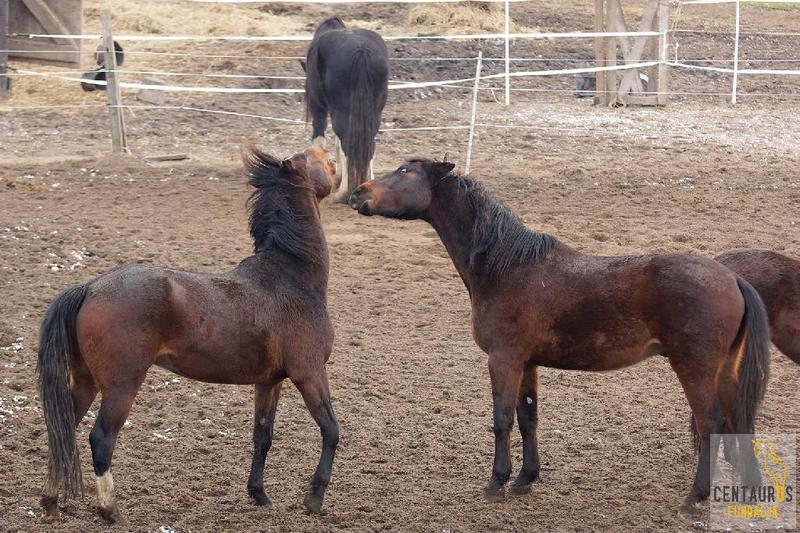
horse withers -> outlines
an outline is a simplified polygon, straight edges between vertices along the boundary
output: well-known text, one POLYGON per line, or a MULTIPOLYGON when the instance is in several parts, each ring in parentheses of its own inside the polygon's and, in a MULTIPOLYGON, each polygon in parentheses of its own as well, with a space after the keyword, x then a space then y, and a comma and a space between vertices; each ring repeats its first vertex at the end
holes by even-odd
POLYGON ((771 340, 779 350, 796 363, 800 365, 800 260, 776 252, 764 250, 738 250, 725 253, 715 259, 748 281, 758 292, 764 302, 769 316, 771 340))
MULTIPOLYGON (((523 443, 521 471, 511 487, 514 493, 527 493, 539 475, 540 465, 536 432, 538 420, 538 367, 604 372, 625 367, 659 354, 667 357, 684 390, 692 412, 699 454, 694 483, 681 508, 693 513, 698 502, 709 497, 711 460, 719 446, 710 435, 722 433, 753 434, 756 412, 765 392, 769 365, 767 313, 757 293, 748 283, 714 260, 686 254, 603 257, 583 254, 549 235, 528 229, 478 182, 452 173, 454 164, 414 158, 380 179, 365 183, 354 191, 349 204, 363 215, 379 215, 390 218, 426 220, 435 228, 469 292, 472 310, 472 329, 475 342, 487 353, 493 400, 495 452, 492 476, 483 493, 491 501, 502 499, 511 473, 510 436, 516 412, 523 443)), ((751 439, 742 437, 739 451, 745 484, 753 486, 761 484, 751 439)))
POLYGON ((382 38, 374 31, 362 29, 348 30, 339 17, 331 17, 320 24, 315 33, 308 50, 304 68, 306 73, 305 90, 306 116, 312 118, 312 141, 315 145, 324 146, 324 138, 329 114, 336 139, 336 156, 342 179, 337 199, 345 202, 353 190, 372 176, 372 162, 375 151, 375 138, 380 127, 381 115, 387 100, 389 72, 388 51, 382 38))
POLYGON ((329 259, 317 204, 334 189, 335 166, 324 149, 312 148, 282 161, 253 149, 248 152, 245 163, 253 193, 250 199, 250 232, 254 240, 254 252, 229 273, 210 275, 139 265, 124 265, 84 284, 65 290, 50 306, 42 324, 38 360, 39 381, 49 447, 48 475, 41 502, 49 519, 58 517, 58 495, 61 484, 67 497, 83 492, 75 430, 99 391, 103 399, 89 439, 97 485, 98 511, 112 523, 120 517, 113 489, 111 464, 115 443, 149 367, 156 365, 189 378, 212 383, 255 384, 254 452, 247 490, 257 505, 270 504, 263 487, 264 464, 272 441, 273 424, 283 379, 288 378, 296 385, 322 433, 323 449, 304 504, 312 512, 320 511, 330 476, 340 430, 331 404, 325 364, 331 353, 334 334, 326 303, 329 259))

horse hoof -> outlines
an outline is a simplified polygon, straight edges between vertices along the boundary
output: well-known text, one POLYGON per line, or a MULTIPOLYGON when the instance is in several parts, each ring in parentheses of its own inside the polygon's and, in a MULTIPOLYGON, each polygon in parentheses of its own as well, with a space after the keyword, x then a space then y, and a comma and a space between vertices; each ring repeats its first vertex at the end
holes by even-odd
POLYGON ((41 505, 44 511, 43 522, 47 523, 51 523, 56 522, 60 518, 60 514, 57 503, 58 500, 57 497, 43 497, 41 501, 41 505))
POLYGON ((498 487, 496 486, 490 485, 485 487, 483 491, 484 498, 489 502, 493 503, 500 502, 505 500, 505 491, 502 486, 498 487))
POLYGON ((323 498, 319 496, 312 494, 308 494, 305 498, 304 505, 309 513, 315 514, 319 514, 322 512, 323 498))
POLYGON ((260 493, 251 493, 250 496, 254 504, 255 505, 261 507, 271 507, 272 505, 270 500, 262 490, 260 493))
POLYGON ((510 493, 517 495, 525 495, 530 493, 532 489, 532 483, 520 482, 515 481, 510 488, 510 493))
POLYGON ((684 501, 679 510, 679 515, 685 518, 690 519, 695 519, 702 514, 704 506, 700 505, 700 501, 694 496, 688 496, 684 501))
POLYGON ((350 193, 347 191, 340 191, 332 196, 332 203, 337 204, 348 204, 350 196, 350 193))
POLYGON ((116 504, 115 504, 110 507, 106 508, 98 507, 98 514, 106 521, 110 524, 114 524, 120 522, 122 517, 120 513, 116 504))

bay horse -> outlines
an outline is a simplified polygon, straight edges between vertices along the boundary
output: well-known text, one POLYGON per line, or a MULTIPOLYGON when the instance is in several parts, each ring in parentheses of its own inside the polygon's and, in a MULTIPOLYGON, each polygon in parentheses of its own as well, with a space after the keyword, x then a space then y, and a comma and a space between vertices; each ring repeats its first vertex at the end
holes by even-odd
POLYGON ((89 438, 96 481, 98 512, 111 523, 120 517, 114 494, 111 461, 116 441, 148 369, 154 364, 188 378, 211 383, 255 384, 254 451, 247 489, 256 506, 270 504, 263 487, 263 468, 272 441, 273 423, 283 380, 288 377, 300 391, 306 405, 321 430, 323 448, 304 503, 311 512, 319 512, 330 477, 339 435, 338 423, 332 407, 325 365, 331 353, 334 335, 326 304, 329 258, 317 204, 335 188, 335 166, 326 150, 314 147, 282 161, 252 148, 245 155, 245 165, 253 193, 249 201, 249 228, 254 241, 254 252, 229 273, 211 275, 140 265, 122 265, 89 282, 67 289, 51 303, 41 326, 38 359, 39 383, 49 447, 48 474, 41 501, 48 519, 58 518, 58 489, 63 485, 66 498, 83 492, 75 430, 99 391, 103 399, 89 438))
POLYGON ((342 178, 339 192, 336 199, 346 202, 352 190, 372 176, 372 162, 375 151, 375 138, 380 127, 381 115, 387 101, 389 73, 388 52, 385 43, 378 33, 364 29, 347 29, 340 17, 332 17, 322 22, 316 30, 308 50, 304 68, 306 73, 305 88, 306 120, 312 118, 312 141, 315 145, 324 146, 324 138, 329 114, 336 139, 336 157, 342 178))
POLYGON ((738 250, 722 254, 715 259, 745 279, 756 289, 763 301, 768 312, 771 340, 779 350, 796 363, 800 365, 800 260, 768 250, 738 250))
MULTIPOLYGON (((360 186, 351 196, 350 205, 362 215, 425 220, 435 228, 468 291, 471 301, 473 338, 487 355, 492 390, 495 452, 491 478, 483 493, 490 502, 502 499, 511 473, 510 436, 516 413, 523 444, 523 466, 510 490, 517 494, 529 492, 540 471, 537 434, 538 366, 569 370, 606 371, 622 368, 659 354, 667 357, 681 384, 692 411, 699 453, 695 479, 681 509, 691 513, 710 492, 710 459, 716 456, 720 433, 753 434, 756 411, 765 391, 769 366, 767 314, 757 293, 748 283, 714 260, 686 254, 605 257, 585 255, 547 234, 530 230, 478 182, 452 173, 454 164, 426 159, 411 159, 389 174, 360 186)), ((741 438, 740 455, 744 479, 749 486, 761 484, 750 438, 741 438)))

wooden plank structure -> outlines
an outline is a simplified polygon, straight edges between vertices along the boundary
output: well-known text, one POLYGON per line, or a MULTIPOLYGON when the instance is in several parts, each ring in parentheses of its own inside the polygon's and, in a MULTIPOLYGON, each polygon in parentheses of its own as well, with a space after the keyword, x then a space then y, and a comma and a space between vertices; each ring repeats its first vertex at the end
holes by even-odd
POLYGON ((8 33, 23 35, 10 37, 7 43, 13 51, 9 56, 37 60, 49 63, 65 64, 80 67, 80 39, 68 39, 26 38, 23 34, 82 35, 83 11, 83 0, 9 0, 9 14, 8 33))
POLYGON ((632 64, 647 61, 662 61, 659 65, 648 68, 645 77, 639 69, 599 72, 596 79, 596 103, 603 105, 666 105, 668 88, 668 70, 666 64, 666 31, 668 27, 668 0, 644 0, 643 16, 638 29, 632 30, 627 27, 621 0, 595 0, 595 32, 662 32, 659 36, 609 37, 597 37, 595 43, 596 66, 601 67, 617 65, 620 58, 623 64, 632 64))

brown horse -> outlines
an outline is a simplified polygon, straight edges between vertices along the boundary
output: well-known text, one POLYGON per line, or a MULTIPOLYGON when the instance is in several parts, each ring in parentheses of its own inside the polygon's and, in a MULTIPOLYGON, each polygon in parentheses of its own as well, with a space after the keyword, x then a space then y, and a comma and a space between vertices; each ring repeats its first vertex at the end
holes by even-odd
MULTIPOLYGON (((768 328, 766 311, 754 288, 716 261, 686 254, 603 257, 584 255, 549 235, 529 230, 476 181, 451 174, 454 164, 414 158, 378 180, 362 184, 351 196, 350 205, 361 214, 427 221, 435 228, 468 290, 471 299, 473 337, 488 356, 494 408, 495 455, 491 479, 483 494, 491 501, 503 498, 505 485, 511 473, 510 440, 515 408, 523 441, 523 467, 512 487, 514 493, 527 493, 540 470, 537 437, 538 367, 599 371, 620 369, 657 354, 665 355, 679 378, 692 411, 700 450, 695 482, 683 505, 687 511, 710 494, 710 461, 720 444, 711 440, 712 433, 752 433, 757 407, 764 394, 768 371, 768 328)), ((741 454, 746 484, 757 485, 760 480, 750 439, 742 439, 741 454)))
POLYGON ((796 363, 800 365, 800 261, 775 252, 763 250, 741 250, 724 253, 715 259, 720 262, 749 282, 758 292, 764 302, 769 316, 771 339, 778 349, 796 363))
POLYGON ((48 433, 49 461, 42 501, 47 517, 58 518, 57 496, 62 483, 67 497, 83 492, 75 429, 99 391, 103 398, 90 438, 99 514, 111 522, 120 518, 112 486, 111 461, 115 443, 148 369, 154 364, 189 378, 212 383, 255 384, 254 453, 247 489, 257 506, 270 504, 263 487, 263 468, 271 444, 274 418, 283 380, 288 377, 298 389, 322 433, 323 450, 304 505, 312 512, 320 511, 330 476, 340 430, 331 403, 325 365, 331 353, 334 333, 326 305, 329 258, 317 204, 334 189, 335 165, 321 148, 313 148, 282 161, 252 149, 244 160, 254 192, 250 200, 250 232, 254 240, 254 253, 231 271, 217 276, 138 265, 121 266, 85 284, 68 289, 51 304, 41 327, 38 365, 42 403, 48 433))

